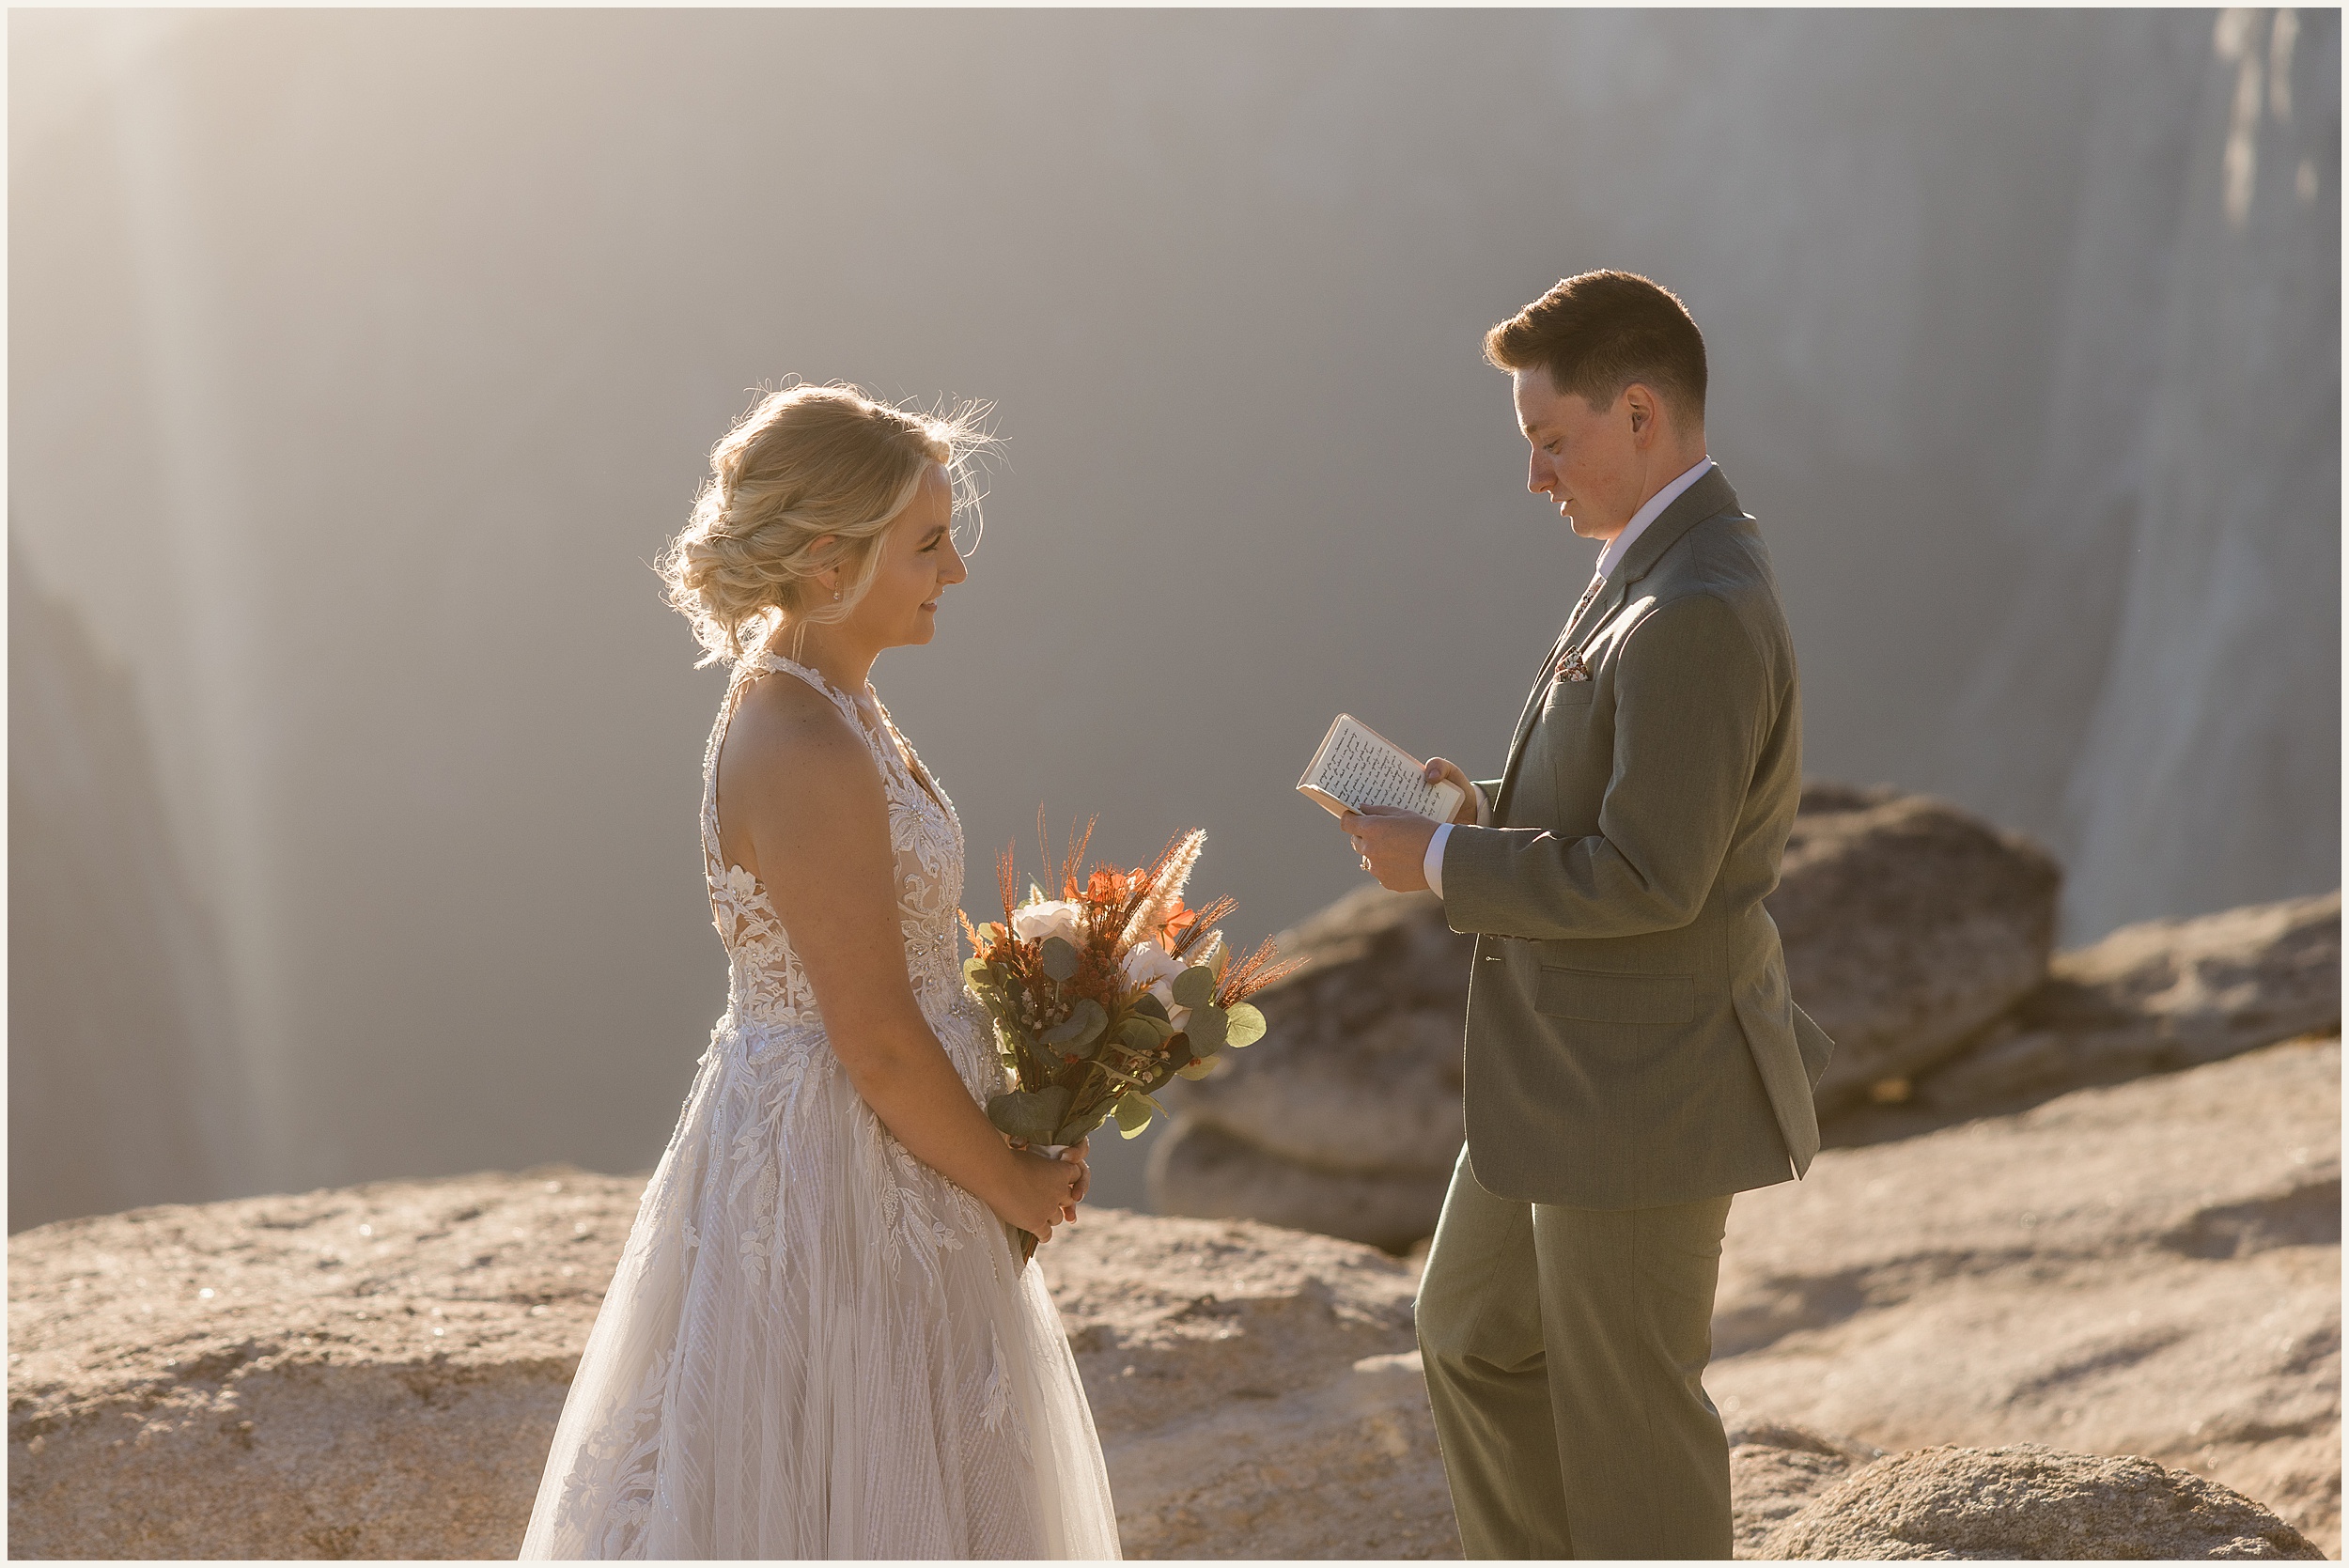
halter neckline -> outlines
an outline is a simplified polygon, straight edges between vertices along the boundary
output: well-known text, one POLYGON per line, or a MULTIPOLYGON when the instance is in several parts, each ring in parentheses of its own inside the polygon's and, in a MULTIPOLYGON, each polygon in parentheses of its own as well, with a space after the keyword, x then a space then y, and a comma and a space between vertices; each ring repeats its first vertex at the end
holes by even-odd
MULTIPOLYGON (((809 679, 827 691, 846 695, 851 695, 815 667, 793 660, 771 649, 762 647, 749 650, 736 665, 736 674, 778 672, 794 674, 809 679)), ((866 695, 872 694, 868 680, 864 689, 866 695)))
POLYGON ((738 687, 748 674, 785 673, 802 678, 835 704, 867 741, 886 772, 892 764, 917 788, 951 814, 942 790, 919 761, 867 680, 862 698, 840 688, 820 671, 766 647, 751 648, 735 666, 734 685, 738 687))

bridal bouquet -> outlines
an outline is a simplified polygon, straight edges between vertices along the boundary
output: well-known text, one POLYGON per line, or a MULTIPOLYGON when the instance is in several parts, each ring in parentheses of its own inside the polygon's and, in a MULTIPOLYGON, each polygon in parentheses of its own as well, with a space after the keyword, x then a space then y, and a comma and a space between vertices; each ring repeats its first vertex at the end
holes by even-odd
MULTIPOLYGON (((998 862, 1005 919, 965 928, 976 955, 964 965, 966 986, 992 1017, 999 1052, 1017 1086, 988 1102, 988 1120, 1016 1141, 1050 1153, 1074 1143, 1112 1118, 1127 1139, 1137 1136, 1162 1109, 1151 1095, 1175 1076, 1203 1077, 1219 1049, 1249 1046, 1266 1032, 1264 1015, 1245 1000, 1291 970, 1268 939, 1247 957, 1235 959, 1216 924, 1237 907, 1228 897, 1195 910, 1184 907, 1183 893, 1206 838, 1198 829, 1178 836, 1151 864, 1128 871, 1097 864, 1081 882, 1078 876, 1092 831, 1091 823, 1073 840, 1060 868, 1058 899, 1031 883, 1026 900, 1017 902, 1013 850, 1006 848, 998 862)), ((1023 1233, 1023 1255, 1032 1255, 1035 1239, 1023 1233)))

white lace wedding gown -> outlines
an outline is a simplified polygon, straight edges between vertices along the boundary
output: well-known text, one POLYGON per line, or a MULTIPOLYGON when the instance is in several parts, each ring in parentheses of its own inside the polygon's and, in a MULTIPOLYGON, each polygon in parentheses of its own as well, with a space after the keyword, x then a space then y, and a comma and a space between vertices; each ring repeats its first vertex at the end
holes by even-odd
POLYGON ((716 813, 716 762, 742 687, 764 671, 787 672, 828 696, 868 742, 886 785, 908 968, 921 1007, 974 1099, 1006 1087, 984 1020, 961 988, 957 916, 964 846, 958 817, 878 704, 879 728, 817 672, 762 652, 739 666, 706 750, 701 831, 711 901, 730 963, 729 1001, 650 1184, 568 1392, 521 1555, 525 1558, 1114 1558, 1119 1546, 1104 1464, 1074 1359, 1037 1266, 1022 1266, 1005 1228, 979 1201, 911 1156, 865 1106, 834 1056, 806 978, 756 878, 722 860, 716 813))

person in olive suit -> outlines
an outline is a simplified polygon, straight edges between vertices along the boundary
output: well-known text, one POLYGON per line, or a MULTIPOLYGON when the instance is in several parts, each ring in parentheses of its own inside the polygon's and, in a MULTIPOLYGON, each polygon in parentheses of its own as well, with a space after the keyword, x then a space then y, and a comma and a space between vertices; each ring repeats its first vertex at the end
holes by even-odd
POLYGON ((1797 661, 1761 533, 1705 449, 1705 345, 1679 300, 1644 277, 1600 271, 1566 279, 1486 335, 1486 357, 1511 376, 1517 421, 1531 448, 1529 486, 1602 549, 1595 572, 1537 670, 1498 778, 1478 781, 1439 757, 1426 775, 1464 785, 1467 798, 1451 824, 1378 807, 1342 819, 1365 867, 1391 890, 1434 889, 1452 928, 1476 937, 1465 1032, 1466 1134, 1418 1295, 1418 1337, 1464 1550, 1478 1557, 1729 1558, 1732 1545, 1727 1439, 1703 1384, 1720 1250, 1733 1193, 1799 1177, 1819 1144, 1812 1093, 1832 1044, 1792 1000, 1777 929, 1763 904, 1776 884, 1801 784, 1797 661))

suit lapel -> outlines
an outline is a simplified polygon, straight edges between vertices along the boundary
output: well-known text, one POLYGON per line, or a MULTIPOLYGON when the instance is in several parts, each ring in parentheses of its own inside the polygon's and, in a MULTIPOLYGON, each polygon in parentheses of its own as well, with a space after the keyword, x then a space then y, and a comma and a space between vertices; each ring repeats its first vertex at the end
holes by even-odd
POLYGON ((1581 600, 1534 674, 1527 700, 1517 726, 1510 754, 1514 754, 1533 712, 1535 700, 1543 691, 1560 658, 1579 629, 1587 623, 1590 615, 1608 596, 1609 584, 1601 583, 1596 594, 1581 600))
POLYGON ((1504 778, 1514 770, 1515 761, 1527 737, 1537 714, 1539 701, 1555 673, 1561 657, 1587 629, 1603 623, 1620 604, 1625 582, 1620 567, 1578 613, 1570 619, 1537 671, 1513 735, 1504 778))
POLYGON ((1626 600, 1632 585, 1646 575, 1668 550, 1699 522, 1722 512, 1738 509, 1735 493, 1717 463, 1648 525, 1588 606, 1570 619, 1537 673, 1516 727, 1502 775, 1501 795, 1508 794, 1516 768, 1539 710, 1539 701, 1564 653, 1588 642, 1595 629, 1608 624, 1626 600))

